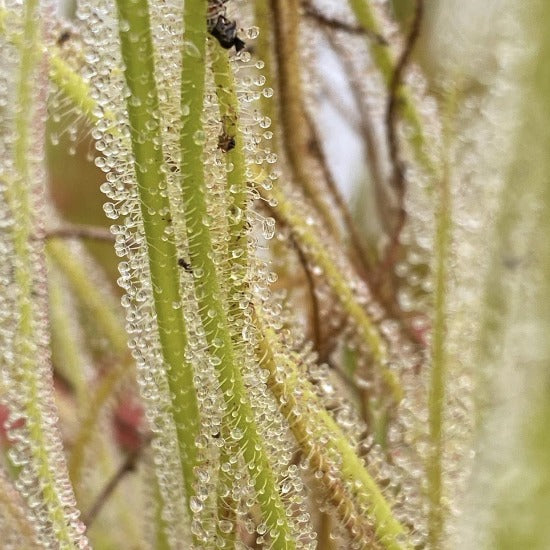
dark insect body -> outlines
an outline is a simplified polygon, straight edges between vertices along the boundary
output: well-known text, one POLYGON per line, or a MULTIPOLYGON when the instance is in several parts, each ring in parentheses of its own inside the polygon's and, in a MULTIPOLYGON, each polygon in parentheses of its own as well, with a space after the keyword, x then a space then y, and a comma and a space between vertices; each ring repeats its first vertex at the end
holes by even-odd
POLYGON ((57 44, 58 46, 62 46, 64 44, 70 39, 72 35, 70 31, 68 30, 64 30, 59 36, 57 40, 57 44))
POLYGON ((217 39, 221 46, 227 50, 234 46, 237 52, 241 51, 245 47, 245 43, 237 35, 237 24, 226 17, 226 4, 228 0, 209 0, 207 11, 207 27, 208 31, 213 37, 217 39))
POLYGON ((191 273, 193 272, 191 264, 186 261, 186 260, 182 258, 178 258, 178 260, 177 262, 179 267, 182 267, 187 273, 191 273))
POLYGON ((218 139, 218 147, 221 151, 225 153, 233 149, 236 145, 234 137, 229 135, 223 132, 218 139))

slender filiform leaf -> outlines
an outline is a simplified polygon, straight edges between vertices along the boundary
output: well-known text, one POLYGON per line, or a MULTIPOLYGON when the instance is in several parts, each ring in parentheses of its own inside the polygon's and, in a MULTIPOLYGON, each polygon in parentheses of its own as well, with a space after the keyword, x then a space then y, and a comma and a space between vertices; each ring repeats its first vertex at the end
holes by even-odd
POLYGON ((47 61, 38 47, 41 16, 38 2, 30 1, 21 6, 15 4, 10 6, 19 35, 18 43, 10 42, 6 36, 1 36, 2 106, 0 182, 3 202, 1 244, 4 256, 1 300, 2 322, 2 372, 3 400, 10 412, 8 426, 12 440, 9 459, 18 472, 16 486, 26 500, 32 515, 30 521, 37 533, 37 541, 45 548, 87 548, 88 544, 68 476, 62 444, 57 424, 58 416, 54 402, 52 373, 48 345, 45 264, 44 250, 40 238, 43 220, 39 215, 45 178, 43 137, 44 133, 47 61))

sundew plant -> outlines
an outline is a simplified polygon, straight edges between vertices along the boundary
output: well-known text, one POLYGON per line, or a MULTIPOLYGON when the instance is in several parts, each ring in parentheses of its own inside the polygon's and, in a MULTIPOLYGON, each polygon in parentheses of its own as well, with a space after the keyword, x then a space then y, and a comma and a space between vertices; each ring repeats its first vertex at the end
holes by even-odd
POLYGON ((68 16, 48 0, 0 0, 0 547, 7 549, 204 549, 542 550, 550 548, 550 89, 550 4, 544 0, 486 2, 438 0, 78 0, 68 16), (96 191, 101 192, 104 213, 94 216, 96 191), (352 169, 348 147, 362 151, 352 169))

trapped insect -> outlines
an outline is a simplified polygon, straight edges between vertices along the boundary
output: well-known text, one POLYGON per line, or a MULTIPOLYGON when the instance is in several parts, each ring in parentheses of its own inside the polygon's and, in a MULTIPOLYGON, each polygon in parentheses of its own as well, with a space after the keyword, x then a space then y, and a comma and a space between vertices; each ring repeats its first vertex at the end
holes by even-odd
POLYGON ((184 258, 178 258, 178 266, 183 268, 187 273, 191 273, 193 272, 191 264, 187 262, 184 258))
POLYGON ((58 46, 61 46, 71 39, 72 34, 70 30, 64 30, 59 36, 56 42, 58 46))
POLYGON ((227 134, 227 133, 223 132, 218 139, 218 148, 224 153, 229 151, 235 148, 236 143, 234 137, 227 134))
POLYGON ((229 20, 226 16, 226 4, 228 0, 209 0, 207 12, 207 28, 209 33, 216 38, 223 48, 228 49, 234 46, 237 52, 241 51, 245 47, 245 43, 237 36, 237 25, 235 21, 229 20))

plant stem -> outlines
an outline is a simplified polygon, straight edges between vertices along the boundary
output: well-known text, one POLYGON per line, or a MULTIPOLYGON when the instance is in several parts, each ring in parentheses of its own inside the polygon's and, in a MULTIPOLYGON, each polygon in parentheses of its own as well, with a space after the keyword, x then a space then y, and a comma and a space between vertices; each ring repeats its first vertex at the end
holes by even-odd
POLYGON ((45 508, 45 518, 38 521, 49 523, 48 529, 55 533, 56 540, 64 549, 76 548, 79 543, 87 548, 87 540, 76 531, 76 521, 67 515, 76 511, 68 508, 64 501, 69 495, 62 485, 67 477, 64 460, 52 450, 62 448, 61 437, 46 415, 56 414, 51 383, 51 370, 41 363, 49 359, 42 357, 40 352, 45 352, 37 342, 40 318, 33 268, 43 260, 42 255, 38 260, 32 249, 31 237, 36 225, 32 210, 32 192, 36 183, 36 161, 31 159, 36 148, 31 132, 36 112, 34 102, 40 57, 38 47, 39 25, 39 1, 30 0, 23 5, 22 34, 18 46, 20 58, 19 71, 17 75, 14 107, 13 178, 8 183, 6 194, 8 208, 13 216, 13 230, 11 236, 13 245, 14 263, 13 275, 16 291, 16 327, 13 345, 15 358, 14 383, 18 383, 23 390, 21 399, 28 441, 28 450, 32 456, 32 465, 39 482, 39 504, 45 508))
POLYGON ((129 453, 126 457, 123 462, 115 472, 101 491, 90 509, 83 518, 85 523, 89 527, 93 523, 104 506, 120 483, 124 476, 135 470, 137 462, 143 451, 143 446, 147 444, 145 443, 137 449, 129 453))
MULTIPOLYGON (((367 495, 364 504, 373 507, 375 522, 379 520, 380 524, 377 532, 386 540, 386 547, 392 550, 400 550, 411 547, 406 543, 399 543, 400 536, 406 536, 405 530, 393 517, 388 505, 379 489, 366 470, 362 462, 336 424, 329 415, 320 405, 315 405, 325 430, 338 435, 335 447, 342 456, 343 471, 349 480, 356 479, 362 484, 364 495, 367 495)), ((279 400, 282 396, 291 395, 295 388, 291 385, 289 388, 289 380, 285 379, 286 383, 282 383, 275 375, 276 371, 272 370, 270 378, 274 383, 270 387, 279 400)), ((308 441, 307 430, 304 424, 292 422, 291 427, 300 445, 306 445, 303 449, 308 453, 308 441)), ((307 395, 307 399, 316 404, 317 398, 312 389, 307 395)), ((317 418, 308 420, 312 426, 317 426, 317 418)), ((271 365, 274 369, 275 363, 266 361, 266 369, 271 365)), ((289 404, 287 412, 292 413, 292 406, 289 404)), ((307 247, 310 240, 311 236, 305 239, 307 247)), ((316 247, 315 250, 323 250, 323 247, 316 247)), ((343 280, 339 274, 336 280, 343 280)), ((202 103, 197 112, 201 113, 202 103)), ((371 325, 367 318, 367 327, 371 325)), ((200 174, 201 181, 204 175, 200 174)), ((318 244, 314 239, 313 244, 318 244)), ((292 379, 297 381, 297 376, 292 379)), ((187 136, 192 141, 191 136, 187 136)))
MULTIPOLYGON (((127 335, 113 307, 90 279, 84 265, 75 258, 70 249, 60 238, 47 240, 46 251, 49 257, 66 278, 80 303, 91 315, 98 329, 109 342, 114 353, 118 355, 118 363, 102 378, 94 392, 89 397, 89 389, 84 387, 84 380, 79 380, 76 389, 81 396, 83 391, 87 392, 85 401, 79 400, 79 404, 85 411, 72 447, 68 465, 70 478, 74 487, 78 488, 81 478, 84 461, 89 444, 93 441, 94 431, 103 412, 103 408, 127 373, 132 369, 134 363, 130 356, 127 344, 127 335)), ((71 339, 64 333, 63 348, 71 345, 71 339)), ((74 362, 74 356, 67 351, 64 355, 74 362)), ((62 317, 57 322, 61 331, 64 321, 62 317)), ((56 297, 58 292, 54 290, 51 296, 56 297)), ((78 368, 72 370, 78 373, 78 368)))
MULTIPOLYGON (((65 305, 65 287, 60 280, 62 275, 50 256, 49 275, 49 297, 52 350, 56 372, 61 372, 74 390, 78 412, 83 410, 78 427, 78 432, 71 444, 68 464, 69 476, 79 502, 85 498, 83 489, 90 488, 80 484, 84 461, 91 452, 95 464, 106 473, 113 467, 110 450, 104 440, 105 435, 95 430, 104 411, 104 403, 112 397, 120 382, 134 364, 127 351, 124 361, 108 371, 97 383, 97 387, 89 388, 90 379, 85 373, 84 356, 81 348, 82 344, 74 332, 74 312, 65 305)), ((138 540, 134 518, 130 514, 126 502, 122 504, 122 494, 118 499, 121 504, 119 519, 123 522, 127 542, 132 540, 132 544, 138 540)), ((103 301, 101 306, 112 316, 112 309, 103 301)), ((115 330, 124 335, 124 329, 119 323, 115 330)), ((100 300, 99 292, 94 286, 90 285, 100 300)), ((118 323, 116 316, 113 323, 118 323)), ((85 521, 89 530, 89 522, 85 521)))
MULTIPOLYGON (((367 162, 369 175, 374 187, 374 198, 378 212, 379 222, 384 230, 389 233, 391 229, 391 211, 389 207, 386 189, 387 185, 382 166, 383 155, 376 137, 375 125, 366 106, 367 99, 359 81, 361 76, 357 74, 351 59, 343 44, 337 40, 333 32, 324 29, 323 34, 330 46, 339 57, 344 71, 346 75, 359 117, 358 121, 353 121, 357 125, 355 129, 362 139, 365 158, 367 162)), ((378 255, 374 248, 373 243, 369 243, 368 250, 368 260, 370 270, 374 267, 378 260, 378 255)), ((335 107, 337 99, 329 96, 335 107)), ((352 120, 347 119, 348 124, 352 124, 352 120)))
POLYGON ((419 36, 424 10, 424 0, 415 0, 416 2, 414 18, 409 32, 406 38, 404 47, 397 61, 389 86, 385 121, 386 123, 387 141, 390 159, 392 164, 393 172, 391 183, 397 197, 396 222, 390 234, 390 241, 387 247, 379 269, 382 275, 393 272, 393 268, 396 262, 401 248, 400 237, 407 220, 407 212, 405 206, 406 182, 405 167, 401 152, 400 141, 398 134, 398 119, 400 100, 399 92, 403 85, 404 74, 419 36))
POLYGON ((279 108, 282 130, 284 134, 283 142, 287 158, 295 178, 305 194, 312 203, 335 238, 339 239, 340 231, 329 205, 323 198, 323 192, 318 182, 312 177, 311 168, 306 160, 311 158, 310 144, 311 133, 304 108, 304 94, 301 79, 301 66, 299 36, 299 3, 295 0, 271 0, 271 6, 274 26, 278 74, 279 98, 279 108))
MULTIPOLYGON (((270 0, 256 0, 254 3, 254 16, 256 25, 260 28, 260 32, 256 42, 257 58, 264 62, 264 66, 261 72, 266 78, 266 88, 273 89, 274 83, 274 55, 271 16, 271 11, 269 5, 270 0)), ((271 139, 272 147, 275 152, 279 152, 279 136, 276 122, 278 118, 276 102, 273 97, 267 97, 262 93, 260 100, 260 108, 263 115, 268 117, 271 121, 270 129, 273 134, 271 139)))
POLYGON ((55 264, 67 279, 73 291, 85 310, 90 312, 90 316, 94 321, 104 337, 109 341, 114 352, 121 357, 128 354, 127 335, 112 305, 107 303, 106 298, 97 288, 95 284, 91 281, 85 265, 76 258, 72 252, 70 247, 59 238, 52 238, 47 241, 45 246, 47 255, 55 264))
MULTIPOLYGON (((80 112, 91 122, 95 124, 99 120, 95 111, 97 105, 95 101, 91 96, 89 87, 82 77, 73 70, 68 63, 59 56, 54 53, 59 48, 53 47, 49 52, 49 78, 58 87, 80 112)), ((9 19, 13 14, 4 8, 0 6, 0 33, 6 36, 7 41, 21 48, 21 36, 14 33, 8 33, 6 23, 13 25, 14 21, 9 19)), ((42 51, 46 48, 40 43, 37 36, 36 45, 37 51, 42 51)))
POLYGON ((362 25, 350 24, 339 19, 332 18, 316 8, 313 4, 306 0, 302 2, 304 11, 304 15, 314 21, 318 24, 326 27, 326 30, 335 31, 341 31, 346 32, 352 35, 364 35, 381 44, 387 45, 386 40, 380 35, 376 35, 362 25))
POLYGON ((548 122, 550 115, 550 68, 548 61, 550 54, 550 5, 544 0, 531 0, 515 5, 512 10, 516 43, 527 42, 532 46, 510 65, 511 70, 505 73, 522 103, 514 114, 510 152, 513 160, 508 166, 500 151, 495 153, 506 168, 505 185, 500 197, 500 210, 489 245, 492 249, 486 281, 479 349, 481 384, 477 391, 483 393, 482 409, 478 413, 478 441, 476 457, 483 468, 477 477, 478 484, 472 488, 476 503, 483 503, 484 513, 472 530, 482 535, 472 541, 479 548, 544 550, 548 547, 550 503, 549 492, 550 432, 548 428, 550 413, 550 349, 548 335, 550 331, 550 249, 547 244, 550 233, 550 207, 549 162, 550 134, 548 122))
POLYGON ((185 359, 187 336, 181 307, 176 309, 173 304, 181 304, 181 298, 176 246, 173 240, 167 237, 170 221, 163 213, 169 210, 169 199, 158 190, 166 188, 166 179, 163 164, 162 136, 157 117, 159 102, 155 80, 154 56, 147 0, 117 0, 122 57, 125 65, 125 78, 131 95, 127 102, 136 177, 148 255, 155 311, 160 341, 172 402, 172 410, 179 442, 182 468, 188 505, 193 494, 194 467, 196 460, 195 441, 199 425, 199 410, 193 383, 193 368, 185 359))
POLYGON ((234 349, 214 260, 214 254, 209 226, 204 223, 207 213, 203 162, 204 146, 202 116, 205 81, 206 43, 206 0, 200 0, 194 3, 186 3, 184 9, 185 46, 183 51, 181 104, 183 116, 181 139, 182 169, 182 193, 189 246, 190 263, 193 267, 195 290, 200 314, 211 359, 219 372, 219 384, 227 406, 225 424, 232 439, 238 443, 256 489, 256 495, 272 540, 272 548, 289 550, 295 547, 274 475, 271 469, 261 436, 258 432, 234 349))
POLYGON ((50 79, 65 95, 92 124, 98 123, 99 118, 95 110, 96 106, 96 102, 91 98, 88 84, 74 72, 70 66, 59 56, 52 55, 50 59, 50 79))
POLYGON ((94 226, 71 224, 63 224, 63 225, 47 231, 46 236, 47 239, 55 238, 72 239, 79 239, 100 241, 108 243, 115 243, 115 236, 106 228, 94 226))
MULTIPOLYGON (((244 153, 243 137, 239 127, 239 106, 236 94, 232 69, 226 52, 215 41, 210 40, 212 56, 211 67, 214 77, 222 127, 224 138, 232 140, 233 147, 224 153, 228 169, 226 184, 227 193, 230 200, 228 260, 231 266, 231 289, 228 294, 232 296, 242 296, 247 289, 246 273, 248 262, 247 215, 247 204, 246 161, 244 153)), ((235 509, 237 505, 228 494, 223 498, 218 497, 218 526, 221 521, 231 522, 232 528, 230 532, 220 533, 227 544, 234 545, 237 530, 235 509)), ((232 299, 229 305, 230 330, 237 345, 242 336, 245 319, 244 311, 239 304, 239 300, 232 299)), ((219 476, 219 488, 230 487, 233 480, 230 472, 226 472, 220 467, 219 476)), ((220 453, 220 466, 227 462, 237 446, 225 444, 220 453)), ((230 439, 229 426, 224 426, 222 437, 230 439)))
MULTIPOLYGON (((395 518, 387 501, 337 424, 319 402, 314 390, 294 362, 288 353, 280 354, 277 351, 280 346, 277 336, 270 328, 262 327, 262 337, 259 344, 259 348, 262 364, 269 372, 268 383, 289 422, 290 427, 302 451, 308 458, 313 469, 322 473, 321 482, 325 487, 342 523, 351 533, 358 532, 369 536, 370 524, 365 521, 372 522, 374 532, 382 545, 388 550, 401 550, 411 548, 406 541, 407 534, 404 527, 395 518), (340 482, 335 477, 334 455, 340 460, 339 471, 340 482), (354 484, 355 489, 352 497, 342 482, 354 484), (323 437, 323 444, 316 440, 323 437), (364 517, 364 509, 368 510, 368 514, 364 517)), ((258 325, 264 324, 258 319, 258 325)))
POLYGON ((440 186, 439 202, 436 214, 435 254, 436 262, 435 270, 434 313, 434 319, 432 335, 432 360, 428 401, 429 419, 429 433, 430 447, 427 469, 428 495, 429 500, 428 537, 431 548, 441 548, 444 520, 442 501, 443 416, 445 403, 446 367, 446 354, 445 350, 446 326, 447 266, 451 224, 451 201, 448 160, 446 160, 443 169, 443 175, 440 186))
POLYGON ((50 335, 53 363, 58 371, 69 383, 74 390, 78 407, 83 406, 87 401, 88 390, 87 385, 87 379, 84 372, 81 347, 75 336, 73 326, 74 318, 65 303, 65 296, 60 273, 50 260, 48 267, 48 291, 50 318, 50 335))
POLYGON ((374 288, 374 284, 371 283, 373 259, 369 258, 370 250, 364 246, 360 235, 347 204, 331 172, 328 161, 324 151, 320 136, 312 120, 308 117, 309 125, 311 129, 311 146, 314 156, 316 157, 320 167, 329 193, 340 215, 347 233, 353 258, 358 269, 368 284, 370 288, 374 288))
MULTIPOLYGON (((212 70, 214 75, 223 135, 233 140, 234 147, 225 153, 226 165, 232 169, 227 172, 226 188, 231 202, 229 220, 229 232, 230 236, 229 253, 233 266, 237 265, 242 273, 234 273, 232 280, 233 286, 239 286, 239 279, 244 277, 243 269, 247 268, 248 261, 247 216, 248 188, 247 183, 243 136, 239 126, 239 105, 235 90, 234 78, 227 53, 216 43, 212 58, 212 70)), ((237 307, 232 309, 233 314, 237 314, 243 310, 237 307)))

